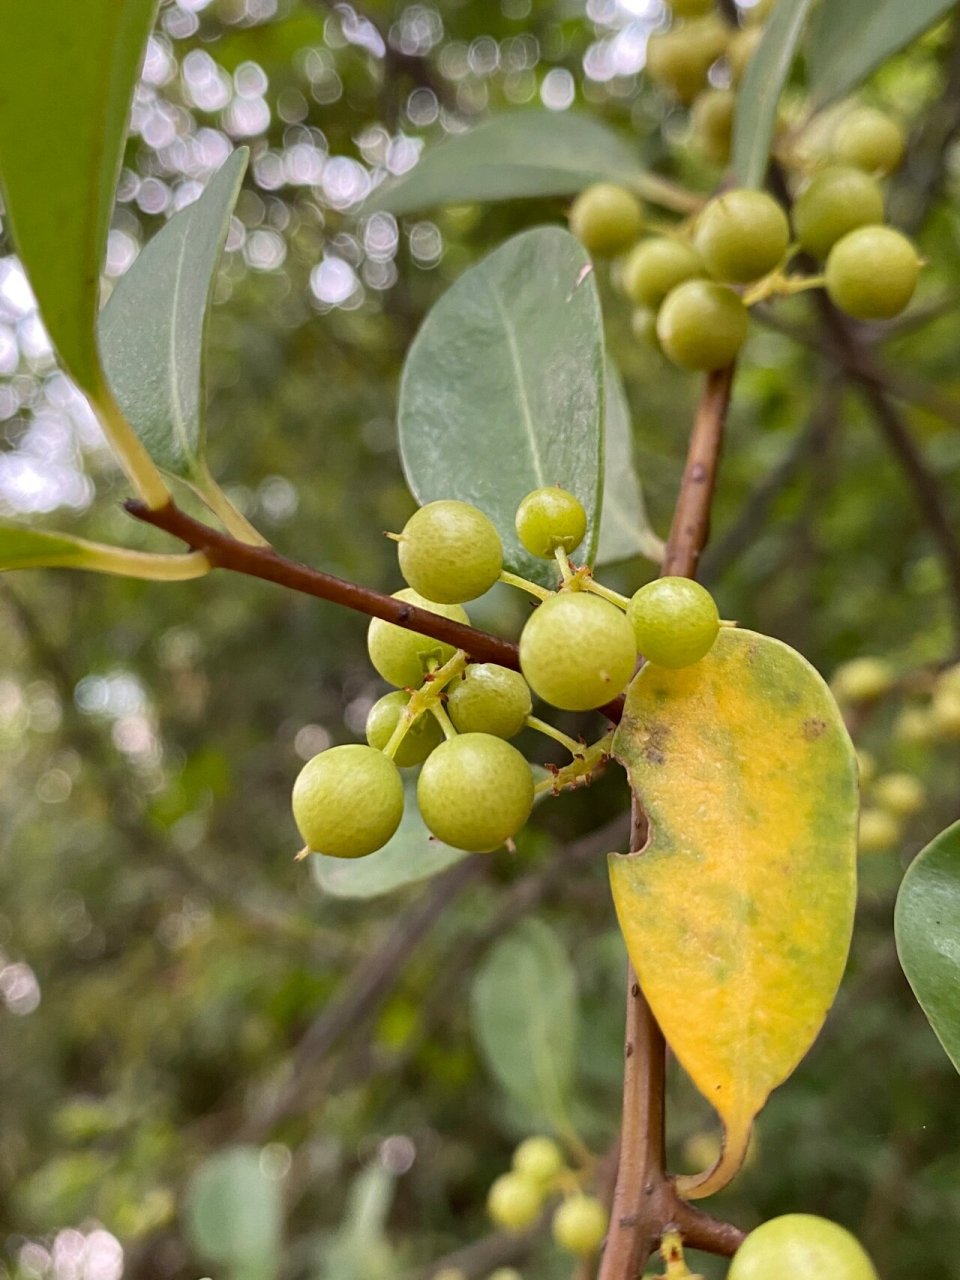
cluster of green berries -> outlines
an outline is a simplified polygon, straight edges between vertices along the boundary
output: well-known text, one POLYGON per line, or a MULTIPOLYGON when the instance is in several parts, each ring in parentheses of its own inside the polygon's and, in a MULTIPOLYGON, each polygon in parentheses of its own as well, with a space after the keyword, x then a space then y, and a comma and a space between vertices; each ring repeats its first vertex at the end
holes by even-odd
MULTIPOLYGON (((404 812, 405 792, 399 769, 420 767, 416 790, 420 816, 437 840, 469 852, 490 852, 509 842, 527 822, 536 795, 533 774, 524 756, 510 742, 528 723, 549 732, 549 727, 531 719, 532 692, 555 708, 577 711, 594 709, 620 696, 633 676, 639 654, 659 665, 682 668, 707 654, 720 627, 715 601, 700 585, 686 579, 664 578, 646 585, 629 600, 595 583, 588 569, 573 569, 566 558, 585 538, 588 517, 577 497, 560 487, 546 487, 525 496, 516 513, 516 535, 529 554, 557 561, 561 589, 550 594, 508 573, 505 579, 545 597, 526 623, 519 642, 520 673, 492 663, 469 663, 464 652, 396 623, 374 618, 368 628, 368 652, 374 669, 395 689, 373 704, 366 723, 367 745, 351 744, 328 749, 307 762, 292 791, 294 816, 307 850, 337 857, 360 857, 382 848, 396 832, 404 812)), ((502 576, 503 548, 496 527, 482 511, 463 501, 443 500, 421 507, 396 538, 400 571, 410 586, 394 594, 402 602, 468 625, 464 604, 488 591, 502 576)))
POLYGON ((508 1232, 521 1232, 531 1227, 539 1218, 548 1200, 562 1192, 563 1197, 552 1211, 551 1229, 554 1240, 560 1247, 577 1256, 584 1257, 597 1253, 605 1237, 608 1225, 608 1213, 598 1199, 579 1190, 576 1175, 566 1164, 562 1151, 551 1138, 535 1136, 523 1140, 514 1152, 511 1170, 496 1179, 490 1189, 487 1201, 488 1214, 495 1225, 508 1232))

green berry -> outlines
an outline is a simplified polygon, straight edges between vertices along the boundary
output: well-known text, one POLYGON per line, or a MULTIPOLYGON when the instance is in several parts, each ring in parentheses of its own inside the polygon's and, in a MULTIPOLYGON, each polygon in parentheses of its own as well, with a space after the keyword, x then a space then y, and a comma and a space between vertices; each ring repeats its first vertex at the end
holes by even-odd
POLYGON ((900 714, 893 727, 894 738, 909 745, 927 745, 936 737, 936 727, 930 711, 920 707, 907 707, 900 714))
POLYGON ((462 678, 454 682, 448 692, 447 711, 454 725, 460 733, 485 733, 504 739, 512 738, 523 728, 532 708, 530 689, 520 673, 495 664, 476 663, 469 665, 462 678))
POLYGON ((727 51, 727 59, 733 81, 736 85, 742 80, 748 65, 756 51, 763 33, 758 25, 743 28, 734 33, 730 39, 727 51))
MULTIPOLYGON (((443 664, 453 656, 455 649, 432 638, 380 619, 373 619, 369 625, 367 638, 368 652, 372 665, 387 682, 399 688, 418 688, 432 663, 443 664)), ((427 600, 410 587, 394 593, 394 598, 463 624, 469 624, 469 617, 460 605, 446 605, 427 600)))
POLYGON ((533 1179, 537 1184, 549 1185, 565 1167, 564 1155, 559 1146, 552 1139, 542 1136, 532 1136, 521 1142, 514 1152, 512 1164, 515 1171, 533 1179))
POLYGON ((521 1273, 514 1268, 510 1267, 502 1267, 495 1270, 488 1275, 487 1280, 523 1280, 521 1273))
POLYGON ((864 226, 848 233, 833 246, 827 259, 825 274, 827 292, 835 305, 850 316, 862 320, 890 319, 903 311, 913 297, 921 263, 915 248, 909 239, 894 229, 884 226, 864 226))
POLYGON ((570 553, 581 543, 586 533, 587 517, 582 504, 573 494, 558 486, 550 486, 531 491, 519 504, 515 520, 516 531, 521 543, 530 554, 551 560, 559 547, 570 553))
MULTIPOLYGON (((408 729, 392 758, 398 767, 411 767, 421 764, 427 757, 443 740, 443 732, 434 715, 425 712, 408 729)), ((382 752, 390 740, 411 695, 402 690, 395 690, 381 697, 371 708, 366 721, 365 732, 368 744, 382 752)))
POLYGON ((642 207, 634 195, 626 189, 611 183, 597 183, 588 187, 577 196, 570 210, 569 221, 571 231, 581 242, 592 256, 611 257, 626 251, 641 234, 643 222, 642 207))
POLYGON ((695 243, 711 276, 718 280, 729 283, 748 283, 765 275, 776 267, 784 257, 789 243, 789 224, 785 212, 772 197, 763 192, 747 189, 734 189, 709 201, 698 218, 695 234, 695 243))
POLYGON ((488 591, 498 579, 502 568, 503 552, 498 532, 487 516, 472 504, 455 500, 442 500, 426 504, 410 518, 399 537, 398 554, 401 573, 410 586, 427 599, 447 604, 473 600, 488 591))
POLYGON ((516 1172, 502 1174, 493 1182, 488 1193, 487 1208, 491 1220, 499 1227, 512 1232, 522 1231, 533 1224, 539 1215, 543 1202, 543 1191, 537 1182, 516 1172))
POLYGON ((734 361, 746 337, 748 328, 748 312, 739 296, 729 287, 711 281, 691 280, 677 287, 665 299, 657 318, 657 333, 662 349, 671 361, 685 368, 706 371, 724 368, 734 361))
POLYGON ((769 17, 777 0, 758 0, 755 4, 742 8, 740 17, 746 26, 758 26, 763 24, 769 17))
POLYGON ((313 757, 302 769, 294 785, 292 799, 294 817, 302 838, 311 851, 337 857, 354 858, 372 853, 386 844, 398 828, 403 812, 405 794, 397 766, 377 749, 359 744, 348 744, 331 748, 313 757))
POLYGON ((835 243, 849 232, 861 226, 882 223, 884 216, 884 200, 882 190, 875 179, 861 170, 850 166, 832 165, 819 171, 796 200, 793 210, 793 222, 796 235, 802 247, 819 259, 825 258, 835 243))
POLYGON ((698 252, 686 241, 665 237, 652 237, 639 243, 625 260, 622 276, 624 290, 630 299, 639 306, 656 310, 670 291, 687 280, 705 276, 705 268, 698 252))
POLYGON ((636 662, 636 648, 632 627, 620 610, 600 597, 583 591, 566 591, 545 600, 530 616, 521 635, 519 645, 521 669, 534 692, 547 703, 564 710, 588 710, 602 705, 620 694, 632 677, 636 662))
POLYGON ((895 681, 895 672, 887 661, 878 657, 866 656, 848 661, 835 670, 830 683, 836 699, 848 702, 869 702, 881 697, 891 689, 895 681))
POLYGON ((578 1194, 568 1197, 557 1209, 552 1220, 552 1232, 555 1242, 561 1247, 578 1256, 587 1256, 595 1253, 604 1240, 608 1225, 608 1214, 602 1203, 593 1196, 578 1194))
POLYGON ((666 668, 678 669, 691 665, 705 656, 713 646, 719 630, 719 614, 712 595, 696 581, 681 577, 664 577, 646 584, 635 593, 629 604, 627 615, 634 629, 638 649, 647 661, 666 668))
POLYGON ((789 1214, 768 1221, 750 1233, 735 1255, 726 1280, 821 1280, 878 1280, 877 1274, 868 1256, 852 1234, 829 1220, 807 1214, 789 1214))
POLYGON ((714 0, 669 0, 669 9, 675 18, 687 18, 700 17, 713 11, 714 0))
POLYGON ((717 164, 724 165, 730 160, 736 94, 731 89, 708 89, 699 95, 693 105, 691 116, 692 141, 698 150, 717 164))
POLYGON ((915 775, 905 772, 898 772, 881 776, 873 783, 872 796, 875 802, 895 817, 909 817, 922 810, 926 802, 926 792, 922 782, 915 775))
POLYGON ((833 132, 831 150, 834 159, 870 173, 889 174, 900 164, 905 148, 904 134, 898 123, 882 112, 865 106, 849 112, 838 124, 833 132))
POLYGON ((887 851, 897 843, 901 834, 900 822, 893 814, 882 808, 865 808, 860 812, 859 821, 858 848, 861 855, 887 851))
POLYGON ((951 740, 960 737, 960 692, 950 688, 938 689, 931 702, 930 719, 933 735, 939 739, 951 740))
POLYGON ((665 32, 652 34, 647 43, 646 71, 651 80, 684 103, 690 103, 706 85, 710 66, 726 51, 729 35, 726 25, 714 15, 710 14, 681 24, 665 32))
POLYGON ((649 308, 635 308, 632 313, 630 323, 631 331, 638 341, 662 354, 662 350, 657 331, 657 313, 649 308))
POLYGON ((466 733, 446 741, 429 756, 420 773, 417 794, 421 816, 432 834, 443 843, 472 852, 490 852, 500 847, 523 827, 531 811, 534 795, 533 775, 521 753, 502 739, 483 733, 466 733))

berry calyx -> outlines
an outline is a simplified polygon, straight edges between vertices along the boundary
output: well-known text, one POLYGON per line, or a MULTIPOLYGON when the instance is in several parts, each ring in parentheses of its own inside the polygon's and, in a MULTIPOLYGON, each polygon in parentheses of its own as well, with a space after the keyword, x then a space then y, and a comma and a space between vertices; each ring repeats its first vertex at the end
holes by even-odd
MULTIPOLYGON (((442 665, 454 655, 455 649, 449 645, 392 623, 376 618, 369 623, 367 638, 368 653, 373 666, 388 683, 400 688, 419 688, 431 664, 442 665)), ((469 624, 469 617, 459 604, 447 605, 428 600, 410 587, 394 593, 394 598, 463 624, 469 624)))
POLYGON ((636 647, 632 628, 622 612, 603 598, 581 591, 565 591, 546 600, 533 612, 524 627, 519 644, 521 669, 533 691, 547 703, 564 710, 587 710, 600 706, 621 693, 633 675, 636 659, 636 647))
POLYGON ((622 276, 624 290, 630 299, 639 306, 656 310, 670 291, 687 280, 705 276, 705 268, 698 252, 688 242, 668 237, 652 237, 639 243, 624 262, 622 276))
POLYGON ((564 1155, 559 1146, 552 1139, 542 1136, 532 1136, 520 1143, 513 1155, 512 1164, 515 1171, 532 1179, 539 1184, 545 1186, 551 1183, 565 1167, 564 1155))
POLYGON ((459 733, 486 733, 502 739, 512 738, 522 729, 533 707, 529 687, 521 674, 496 664, 478 663, 469 665, 461 678, 455 681, 448 689, 447 712, 459 733))
POLYGON ((642 207, 636 197, 627 189, 611 183, 597 183, 588 187, 577 196, 569 212, 570 230, 581 242, 590 254, 600 257, 614 256, 625 251, 641 234, 643 223, 642 207))
POLYGON ((584 508, 575 495, 558 486, 546 486, 533 491, 524 497, 518 507, 515 519, 516 532, 523 547, 531 554, 541 558, 552 559, 556 550, 560 548, 569 553, 578 547, 586 534, 587 518, 584 508))
POLYGON ((357 744, 347 744, 331 748, 313 757, 302 769, 294 785, 292 799, 293 814, 300 833, 310 851, 336 857, 353 858, 370 854, 385 845, 397 830, 403 814, 404 800, 403 786, 397 766, 374 747, 357 744))
POLYGON ((483 733, 465 733, 446 741, 429 756, 420 773, 417 795, 421 816, 432 834, 443 843, 471 852, 492 852, 517 834, 527 821, 533 804, 534 784, 530 767, 520 752, 502 739, 483 733))
POLYGON ((818 172, 798 197, 793 207, 793 223, 796 235, 802 247, 819 259, 825 258, 835 243, 849 232, 861 226, 882 223, 884 216, 884 202, 882 190, 875 179, 861 170, 851 166, 831 165, 818 172))
POLYGON ((627 616, 633 626, 638 650, 648 662, 674 670, 688 666, 702 659, 713 646, 719 631, 719 614, 712 595, 696 581, 682 577, 663 577, 647 584, 634 594, 627 609, 627 616))
POLYGON ((609 1219, 607 1211, 599 1200, 592 1196, 578 1194, 569 1197, 558 1207, 552 1221, 552 1236, 559 1246, 578 1256, 589 1256, 599 1248, 606 1234, 609 1219))
POLYGON ((487 516, 475 506, 458 500, 442 500, 426 504, 409 519, 398 539, 398 556, 401 573, 410 586, 427 599, 446 604, 465 602, 476 598, 488 591, 498 579, 502 568, 503 550, 497 530, 487 516))
POLYGON ((657 320, 657 334, 661 347, 670 360, 685 368, 707 371, 723 368, 732 363, 746 338, 748 327, 748 313, 740 297, 727 286, 704 280, 689 280, 672 291, 662 304, 657 320))
POLYGON ((904 134, 899 124, 881 111, 866 106, 849 112, 836 126, 831 141, 831 153, 836 160, 870 173, 889 174, 900 164, 905 148, 904 134))
MULTIPOLYGON (((443 740, 443 732, 436 718, 428 712, 419 717, 407 730, 392 757, 397 767, 411 767, 421 764, 427 757, 443 740)), ((382 752, 389 742, 411 697, 403 690, 395 690, 381 697, 371 708, 366 719, 365 734, 369 745, 382 752)))
POLYGON ((839 1225, 817 1216, 802 1214, 789 1214, 768 1221, 750 1233, 735 1255, 726 1280, 809 1280, 813 1277, 827 1277, 831 1280, 878 1280, 877 1274, 868 1256, 854 1236, 839 1225))
POLYGON ((533 1224, 539 1215, 543 1202, 543 1190, 533 1179, 515 1172, 500 1175, 491 1185, 487 1199, 488 1214, 495 1225, 512 1232, 522 1231, 533 1224))
POLYGON ((726 283, 749 283, 767 274, 781 262, 789 245, 789 224, 785 212, 772 197, 762 192, 748 189, 739 189, 726 192, 708 202, 699 216, 695 234, 695 243, 711 276, 726 283))
POLYGON ((827 260, 825 272, 826 289, 833 303, 848 315, 861 320, 889 319, 899 314, 909 304, 916 286, 921 262, 911 240, 889 226, 862 226, 848 233, 833 246, 827 260))

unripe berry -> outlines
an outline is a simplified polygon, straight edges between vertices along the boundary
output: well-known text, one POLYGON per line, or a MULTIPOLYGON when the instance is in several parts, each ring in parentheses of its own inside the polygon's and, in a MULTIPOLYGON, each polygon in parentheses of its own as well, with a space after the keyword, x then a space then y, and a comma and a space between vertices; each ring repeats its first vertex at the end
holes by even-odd
POLYGON ((636 661, 636 647, 632 627, 620 610, 598 596, 582 591, 565 591, 546 600, 531 614, 521 635, 519 645, 521 670, 534 692, 550 705, 567 710, 588 710, 599 706, 619 695, 632 677, 636 661))
POLYGON ((513 1156, 512 1164, 515 1171, 531 1178, 539 1184, 544 1185, 550 1184, 565 1167, 564 1156, 559 1146, 551 1138, 540 1136, 526 1138, 516 1149, 513 1156))
POLYGON ((502 1267, 495 1270, 488 1275, 487 1280, 523 1280, 521 1273, 514 1268, 510 1267, 502 1267))
POLYGON ((519 1232, 532 1225, 539 1215, 543 1201, 543 1192, 535 1181, 518 1173, 512 1172, 500 1176, 491 1185, 487 1200, 487 1207, 490 1218, 498 1226, 508 1231, 519 1232))
POLYGON ((570 210, 569 217, 570 230, 581 242, 590 254, 599 257, 612 257, 627 250, 641 234, 643 223, 642 207, 636 197, 628 190, 612 183, 597 183, 588 187, 577 196, 570 210))
POLYGON ((579 546, 585 536, 587 525, 586 512, 577 497, 559 486, 546 486, 533 491, 525 496, 517 508, 515 526, 519 541, 529 553, 542 558, 552 559, 558 547, 570 553, 579 546))
POLYGON ((838 161, 872 173, 889 174, 900 164, 905 148, 904 134, 898 123, 877 109, 863 107, 850 112, 837 124, 832 137, 831 154, 838 161))
MULTIPOLYGON (((452 657, 455 651, 452 646, 384 620, 374 618, 369 625, 367 638, 368 652, 372 665, 387 682, 399 688, 416 688, 420 686, 431 663, 442 665, 452 657)), ((447 605, 427 600, 410 587, 394 593, 395 598, 458 622, 469 625, 469 617, 459 604, 447 605)))
POLYGON ((492 852, 520 831, 530 814, 534 797, 534 783, 530 767, 520 752, 503 740, 484 733, 466 733, 446 741, 429 756, 423 767, 418 781, 417 796, 421 816, 432 834, 443 843, 471 852, 492 852))
POLYGON ((759 26, 767 21, 777 0, 757 0, 757 3, 741 9, 741 20, 748 26, 759 26))
MULTIPOLYGON (((398 767, 411 767, 421 764, 427 757, 443 740, 443 732, 436 718, 428 712, 420 716, 407 730, 392 758, 398 767)), ((389 742, 410 699, 410 695, 399 689, 383 696, 371 707, 366 720, 365 735, 370 746, 382 752, 389 742)))
POLYGON ((630 323, 631 331, 638 341, 662 354, 662 349, 657 330, 657 313, 650 309, 641 307, 634 310, 631 315, 630 323))
POLYGON ((868 656, 850 660, 836 669, 830 683, 836 699, 849 702, 863 702, 872 701, 882 696, 891 689, 895 681, 895 673, 890 664, 882 658, 868 656))
POLYGON ((930 714, 933 731, 937 738, 949 740, 960 737, 960 693, 949 687, 937 691, 932 699, 930 714))
POLYGON ((561 1247, 578 1256, 589 1256, 599 1248, 605 1237, 609 1221, 607 1211, 599 1200, 592 1196, 578 1194, 568 1197, 557 1209, 552 1220, 552 1232, 555 1242, 561 1247))
POLYGON ((696 148, 708 158, 720 165, 726 164, 730 159, 736 96, 731 89, 708 89, 699 95, 693 105, 691 116, 691 138, 696 148))
POLYGON ((512 738, 523 728, 532 708, 530 689, 520 673, 495 664, 477 663, 469 665, 463 676, 448 688, 447 711, 454 725, 460 733, 485 733, 504 739, 512 738))
POLYGON ((878 1280, 877 1274, 868 1256, 853 1235, 835 1223, 813 1215, 791 1214, 770 1220, 750 1233, 735 1255, 726 1280, 816 1280, 878 1280))
POLYGON ((896 739, 908 745, 925 745, 933 741, 938 734, 932 711, 919 707, 907 707, 900 714, 894 724, 893 733, 896 739))
POLYGON ((742 80, 749 62, 755 53, 763 33, 759 26, 750 26, 735 32, 731 38, 727 50, 727 59, 734 84, 742 80))
POLYGON ((707 371, 723 368, 734 361, 746 337, 748 328, 748 313, 740 297, 728 287, 711 281, 689 280, 672 291, 662 304, 657 320, 657 333, 662 349, 671 361, 685 368, 707 371))
POLYGON ((747 189, 736 189, 724 193, 708 202, 698 218, 695 234, 695 243, 711 276, 718 280, 729 283, 747 283, 764 276, 781 262, 789 245, 789 224, 785 212, 772 197, 763 192, 747 189))
POLYGON ((646 71, 652 81, 685 103, 690 103, 706 84, 709 68, 725 51, 728 39, 726 25, 712 14, 675 27, 668 31, 651 35, 647 45, 646 71))
POLYGON ((862 854, 881 852, 888 850, 897 843, 901 834, 900 824, 897 818, 885 809, 879 808, 865 808, 860 812, 858 844, 859 850, 862 854))
POLYGON ((705 269, 699 254, 688 242, 668 237, 652 237, 640 242, 624 261, 622 276, 624 290, 630 299, 639 306, 656 310, 671 291, 685 281, 704 276, 705 269))
POLYGON ((872 799, 889 813, 897 817, 909 817, 922 810, 926 802, 926 792, 922 782, 914 775, 905 771, 881 776, 874 783, 872 789, 872 799))
POLYGON ((502 568, 503 552, 497 529, 486 515, 473 505, 458 500, 442 500, 426 504, 409 519, 398 539, 398 556, 401 573, 410 586, 427 599, 447 604, 473 600, 488 591, 498 579, 502 568))
POLYGON ((349 744, 331 748, 313 757, 302 769, 294 785, 292 799, 294 817, 301 835, 310 851, 337 857, 361 857, 381 848, 397 830, 403 813, 404 801, 403 785, 396 765, 375 748, 358 744, 349 744))
POLYGON ((682 577, 663 577, 647 584, 635 593, 629 604, 627 615, 634 629, 638 649, 647 661, 666 668, 679 669, 699 661, 711 649, 719 631, 719 615, 712 595, 696 581, 682 577))
POLYGON ((849 232, 830 249, 825 271, 826 289, 833 303, 848 315, 861 320, 889 319, 902 312, 913 296, 921 263, 913 243, 899 232, 886 226, 865 226, 849 232))
POLYGON ((709 13, 713 10, 714 0, 669 0, 669 8, 675 18, 688 18, 699 17, 709 13))
POLYGON ((861 226, 882 223, 884 216, 884 202, 882 190, 875 179, 861 170, 850 166, 833 165, 820 170, 797 198, 793 210, 793 225, 800 244, 817 258, 825 258, 835 243, 849 232, 861 226))

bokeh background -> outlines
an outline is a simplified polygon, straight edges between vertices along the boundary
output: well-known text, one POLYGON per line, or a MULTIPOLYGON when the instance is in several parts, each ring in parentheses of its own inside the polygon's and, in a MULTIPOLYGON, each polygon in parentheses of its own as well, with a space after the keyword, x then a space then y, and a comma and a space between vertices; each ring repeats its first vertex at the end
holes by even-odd
MULTIPOLYGON (((516 856, 473 860, 431 884, 360 904, 324 896, 296 852, 289 788, 303 761, 330 743, 356 739, 381 686, 365 659, 364 618, 260 583, 221 575, 172 586, 47 571, 9 575, 0 586, 0 1270, 2 1280, 193 1280, 206 1274, 261 1280, 263 1270, 219 1267, 202 1255, 190 1225, 191 1178, 209 1156, 245 1143, 282 1209, 272 1273, 286 1280, 378 1280, 457 1267, 470 1280, 509 1262, 534 1280, 571 1274, 543 1233, 515 1242, 490 1233, 483 1198, 532 1121, 507 1103, 472 1039, 468 999, 474 973, 500 938, 533 913, 562 938, 579 986, 579 1125, 593 1150, 604 1152, 618 1126, 624 962, 600 855, 622 839, 627 790, 618 774, 540 808, 516 856)), ((397 529, 414 507, 398 465, 394 421, 399 366, 421 318, 452 278, 513 231, 565 216, 563 200, 452 208, 421 217, 356 216, 372 185, 415 164, 420 149, 501 109, 585 110, 630 133, 654 165, 707 192, 721 176, 686 143, 686 117, 643 79, 646 36, 665 21, 658 0, 433 0, 428 4, 302 0, 180 0, 162 3, 138 94, 109 246, 108 288, 166 217, 194 198, 236 144, 250 145, 253 163, 233 221, 209 332, 211 462, 231 497, 283 552, 386 591, 401 586, 385 529, 397 529)), ((960 811, 958 738, 921 730, 937 669, 959 650, 958 564, 960 403, 956 357, 960 255, 957 38, 946 24, 876 73, 865 98, 901 115, 913 132, 909 158, 891 192, 892 218, 918 235, 929 266, 909 317, 872 334, 885 401, 923 472, 910 478, 879 412, 821 339, 806 301, 783 303, 751 336, 738 378, 705 575, 726 615, 790 642, 827 674, 854 656, 883 655, 899 676, 894 692, 854 719, 858 742, 884 771, 903 768, 921 777, 929 797, 895 849, 866 858, 855 948, 842 994, 814 1051, 762 1116, 754 1162, 715 1208, 745 1226, 789 1209, 824 1213, 859 1232, 886 1280, 953 1280, 960 1272, 960 1083, 914 1003, 896 962, 891 929, 893 895, 910 856, 960 811)), ((132 523, 119 506, 126 493, 88 408, 56 368, 20 267, 0 238, 0 512, 143 548, 168 549, 161 535, 132 523)), ((628 309, 600 268, 610 347, 624 374, 635 422, 635 452, 655 528, 666 533, 698 385, 631 336, 628 309)), ((670 1080, 672 1166, 698 1167, 714 1140, 708 1112, 679 1078, 670 1080)), ((475 612, 477 622, 514 635, 523 613, 499 594, 475 612)), ((631 591, 655 571, 641 560, 615 569, 610 584, 631 591)))

